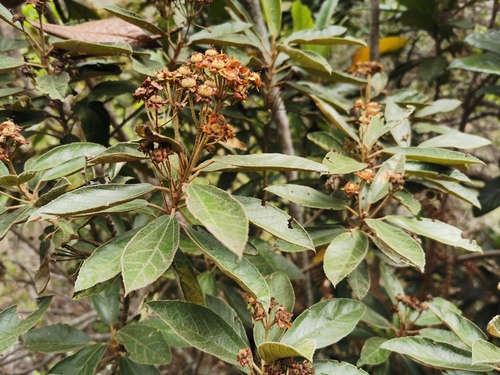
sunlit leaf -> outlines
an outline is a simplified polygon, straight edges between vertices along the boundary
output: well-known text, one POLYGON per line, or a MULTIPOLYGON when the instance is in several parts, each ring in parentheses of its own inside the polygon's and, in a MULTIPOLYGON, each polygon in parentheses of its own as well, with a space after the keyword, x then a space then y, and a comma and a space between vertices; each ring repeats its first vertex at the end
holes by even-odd
POLYGON ((313 365, 316 371, 316 374, 321 375, 339 374, 346 375, 367 375, 368 373, 361 369, 356 368, 356 366, 346 362, 339 362, 332 360, 315 360, 313 365))
POLYGON ((442 343, 437 343, 429 339, 420 337, 403 337, 389 340, 380 346, 383 348, 407 356, 418 363, 438 369, 462 370, 469 371, 492 371, 492 366, 480 364, 472 365, 472 352, 457 348, 451 345, 442 343))
POLYGON ((376 237, 406 261, 423 272, 425 265, 425 255, 420 245, 410 236, 401 230, 393 226, 379 220, 373 219, 366 219, 365 222, 375 233, 376 237))
POLYGON ((356 365, 361 367, 365 365, 377 365, 382 363, 386 361, 389 356, 390 352, 389 350, 380 348, 380 344, 381 345, 388 340, 382 337, 371 337, 366 340, 361 351, 359 360, 357 361, 356 365))
POLYGON ((203 169, 203 171, 240 172, 245 172, 269 170, 282 171, 292 171, 315 172, 328 173, 328 168, 321 164, 301 157, 281 154, 270 154, 264 153, 262 154, 240 155, 231 155, 214 157, 214 163, 203 169))
POLYGON ((354 231, 342 233, 332 241, 326 250, 325 254, 323 267, 326 275, 332 283, 334 287, 357 267, 367 254, 368 248, 368 240, 364 233, 358 230, 352 230, 354 231))
POLYGON ((28 220, 36 220, 57 217, 64 217, 79 214, 95 213, 105 209, 137 198, 153 190, 153 186, 146 183, 132 185, 112 184, 85 186, 67 193, 55 199, 46 205, 37 209, 28 220))
POLYGON ((184 186, 183 190, 186 194, 186 205, 191 214, 216 238, 225 246, 240 258, 242 255, 248 240, 248 220, 244 209, 240 203, 230 194, 219 188, 209 185, 190 184, 184 186), (227 223, 231 223, 230 231, 227 223))
POLYGON ((282 8, 281 9, 282 0, 261 0, 261 4, 267 25, 271 35, 275 38, 277 38, 280 32, 281 28, 282 8))
POLYGON ((422 148, 414 147, 402 148, 395 147, 383 149, 383 152, 390 154, 394 154, 401 153, 405 155, 407 159, 421 161, 438 164, 462 165, 473 164, 484 164, 482 161, 471 155, 449 150, 436 148, 422 148))
POLYGON ((323 164, 328 167, 330 174, 346 174, 361 170, 367 168, 369 164, 359 162, 356 160, 348 156, 345 156, 336 152, 330 152, 325 155, 323 160, 323 164))
POLYGON ((295 347, 305 340, 311 340, 315 342, 317 348, 321 348, 333 344, 350 333, 354 328, 363 315, 365 308, 363 303, 353 300, 338 298, 332 300, 328 300, 317 303, 306 310, 302 313, 294 320, 291 328, 285 333, 280 342, 295 347))
POLYGON ((294 345, 289 345, 278 342, 265 342, 258 346, 257 350, 261 358, 268 363, 279 359, 291 357, 302 357, 307 359, 311 361, 314 354, 315 349, 316 349, 314 340, 306 339, 294 345))
POLYGON ((404 155, 398 153, 393 156, 384 162, 379 169, 376 174, 371 184, 368 192, 367 199, 369 203, 374 203, 385 197, 390 192, 393 185, 390 180, 392 176, 397 173, 404 174, 405 160, 404 155))
POLYGON ((127 244, 124 249, 121 258, 121 266, 123 279, 125 290, 125 294, 148 285, 157 279, 170 267, 179 244, 179 224, 176 218, 166 215, 162 215, 137 232, 127 244))
POLYGON ((489 342, 483 339, 478 339, 473 343, 472 350, 472 364, 492 364, 496 366, 500 363, 500 348, 492 343, 489 342))
POLYGON ((433 115, 439 113, 449 112, 457 108, 461 104, 461 100, 451 99, 441 99, 434 101, 431 105, 427 106, 420 110, 415 113, 415 117, 425 117, 433 115))
POLYGON ((422 218, 417 219, 417 218, 401 216, 400 215, 394 216, 390 215, 385 217, 386 220, 414 233, 427 237, 439 242, 470 251, 478 252, 482 252, 481 247, 477 245, 476 240, 468 240, 462 237, 462 231, 459 229, 449 224, 434 219, 422 218))
POLYGON ((289 47, 285 45, 280 44, 276 47, 278 51, 286 54, 300 66, 302 66, 316 70, 331 73, 332 67, 326 59, 320 55, 312 51, 298 49, 289 47))
POLYGON ((349 125, 347 123, 337 111, 327 103, 319 98, 311 94, 311 97, 316 104, 318 108, 329 121, 340 130, 345 134, 352 138, 354 140, 359 142, 360 140, 358 135, 354 129, 349 125))
POLYGON ((36 77, 37 87, 40 91, 48 95, 51 99, 63 101, 65 98, 66 92, 68 88, 68 85, 70 78, 69 74, 67 72, 64 72, 57 74, 40 76, 36 77))
POLYGON ((301 205, 305 207, 337 210, 341 210, 345 208, 345 203, 338 199, 329 196, 307 186, 291 184, 287 184, 283 185, 276 185, 268 186, 265 190, 277 195, 290 201, 301 205))

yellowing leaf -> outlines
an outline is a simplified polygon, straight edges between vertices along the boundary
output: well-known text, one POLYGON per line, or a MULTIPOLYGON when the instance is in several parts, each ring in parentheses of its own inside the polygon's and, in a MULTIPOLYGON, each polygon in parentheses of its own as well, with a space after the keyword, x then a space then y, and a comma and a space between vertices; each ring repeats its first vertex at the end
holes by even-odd
MULTIPOLYGON (((381 55, 391 52, 393 52, 401 49, 408 43, 408 39, 400 37, 387 37, 379 39, 379 50, 381 55)), ((369 60, 370 52, 370 47, 364 47, 360 49, 353 55, 351 68, 354 68, 357 63, 367 61, 369 60)))

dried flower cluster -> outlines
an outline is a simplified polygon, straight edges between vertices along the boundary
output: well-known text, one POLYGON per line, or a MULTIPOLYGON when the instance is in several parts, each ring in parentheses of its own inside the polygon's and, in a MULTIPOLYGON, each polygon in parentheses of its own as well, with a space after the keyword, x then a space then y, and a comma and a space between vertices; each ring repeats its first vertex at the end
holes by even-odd
POLYGON ((28 144, 23 135, 20 134, 22 128, 16 125, 12 121, 8 120, 0 124, 0 160, 9 160, 11 153, 12 149, 20 145, 24 145, 28 144))
POLYGON ((369 75, 372 76, 376 73, 384 71, 383 70, 383 66, 379 62, 373 61, 368 61, 364 62, 357 62, 353 69, 350 69, 350 72, 355 76, 365 76, 369 75))
POLYGON ((285 358, 270 363, 264 366, 264 374, 269 375, 280 375, 284 374, 297 375, 311 375, 316 374, 314 367, 310 361, 306 360, 302 363, 298 363, 292 358, 285 358))
POLYGON ((380 115, 380 111, 381 105, 376 102, 370 102, 366 103, 362 100, 357 100, 353 106, 353 110, 354 114, 358 117, 357 123, 361 125, 368 125, 371 121, 372 117, 380 115))
POLYGON ((134 98, 144 100, 146 107, 154 111, 165 111, 174 116, 185 108, 188 102, 193 114, 195 105, 198 105, 199 118, 195 120, 197 127, 213 141, 224 141, 234 137, 234 130, 232 126, 225 122, 225 118, 221 113, 223 105, 229 100, 242 101, 247 99, 250 87, 260 87, 262 83, 259 74, 251 71, 237 60, 213 49, 209 49, 204 53, 196 52, 192 54, 188 62, 174 71, 170 71, 165 68, 155 73, 154 78, 147 78, 134 94, 134 98))
POLYGON ((240 365, 244 367, 252 361, 252 354, 250 348, 245 348, 240 350, 237 356, 237 361, 240 365))

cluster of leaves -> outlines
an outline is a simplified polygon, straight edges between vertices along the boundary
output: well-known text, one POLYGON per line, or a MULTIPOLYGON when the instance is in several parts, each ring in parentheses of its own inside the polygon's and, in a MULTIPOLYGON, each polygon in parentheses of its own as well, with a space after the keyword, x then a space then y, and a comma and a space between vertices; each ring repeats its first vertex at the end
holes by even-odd
MULTIPOLYGON (((37 221, 47 223, 40 242, 40 267, 35 276, 37 291, 42 294, 50 281, 50 261, 68 261, 67 273, 77 271, 73 299, 90 298, 99 317, 109 328, 110 340, 95 342, 89 334, 68 325, 56 324, 30 330, 49 308, 52 296, 40 297, 38 310, 20 321, 13 306, 0 313, 0 351, 12 346, 21 334, 25 349, 46 353, 73 352, 48 369, 48 374, 84 374, 118 370, 124 374, 159 374, 157 367, 172 362, 171 347, 194 347, 251 374, 329 374, 334 373, 367 374, 361 367, 377 373, 422 372, 421 365, 454 374, 491 372, 500 368, 499 350, 453 303, 443 298, 425 298, 429 285, 417 286, 428 259, 444 250, 482 252, 476 242, 463 238, 461 230, 433 216, 433 210, 415 198, 432 192, 435 202, 447 194, 480 208, 477 196, 463 185, 472 181, 462 171, 482 160, 447 147, 470 149, 490 144, 489 140, 433 123, 434 115, 454 110, 461 102, 449 98, 432 101, 410 89, 382 95, 389 79, 378 62, 359 62, 351 75, 334 69, 329 60, 332 45, 363 46, 363 41, 343 35, 347 28, 330 24, 338 1, 324 1, 314 19, 309 8, 296 0, 290 8, 293 30, 286 29, 280 0, 261 0, 264 19, 251 16, 239 1, 228 0, 223 12, 225 23, 196 31, 196 20, 204 18, 209 1, 154 1, 161 19, 153 24, 138 14, 113 6, 103 8, 116 17, 67 27, 45 23, 43 15, 51 10, 45 0, 32 3, 38 19, 29 23, 0 5, 0 17, 24 35, 24 39, 2 41, 4 52, 26 47, 25 58, 0 55, 0 74, 20 73, 28 81, 28 89, 15 84, 3 90, 0 179, 6 205, 0 217, 0 237, 5 237, 15 225, 37 221), (311 302, 297 297, 294 288, 304 288, 305 273, 321 266, 320 282, 328 288, 311 287, 311 302), (286 144, 304 138, 308 139, 308 158, 290 155, 286 144), (133 62, 126 78, 136 82, 107 79, 121 73, 121 63, 133 62), (356 102, 342 95, 342 83, 362 94, 356 102), (106 39, 106 27, 124 26, 117 40, 106 39), (299 256, 309 250, 318 251, 314 258, 301 263, 299 256), (301 218, 291 216, 293 204, 302 207, 301 218), (321 348, 329 360, 316 360, 313 355, 321 348), (179 287, 165 292, 173 278, 179 287), (45 133, 61 141, 52 146, 45 133), (302 123, 302 129, 292 131, 294 121, 302 123), (360 351, 353 339, 364 340, 360 351), (300 179, 289 181, 293 173, 300 173, 300 179), (33 143, 26 148, 25 135, 33 143)), ((500 325, 496 316, 487 331, 498 338, 500 325)))

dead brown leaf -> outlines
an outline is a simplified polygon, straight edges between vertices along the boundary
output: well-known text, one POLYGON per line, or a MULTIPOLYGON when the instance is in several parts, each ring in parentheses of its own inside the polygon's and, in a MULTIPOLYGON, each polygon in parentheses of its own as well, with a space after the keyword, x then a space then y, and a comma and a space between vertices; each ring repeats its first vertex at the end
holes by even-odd
MULTIPOLYGON (((156 40, 160 36, 151 36, 147 34, 139 27, 129 23, 119 18, 109 18, 101 20, 85 22, 77 25, 72 26, 49 24, 44 24, 43 29, 45 33, 64 39, 76 40, 93 43, 120 42, 124 42, 133 46, 144 48, 151 48, 158 47, 156 40)), ((41 27, 37 23, 30 21, 31 26, 39 29, 41 27)))

